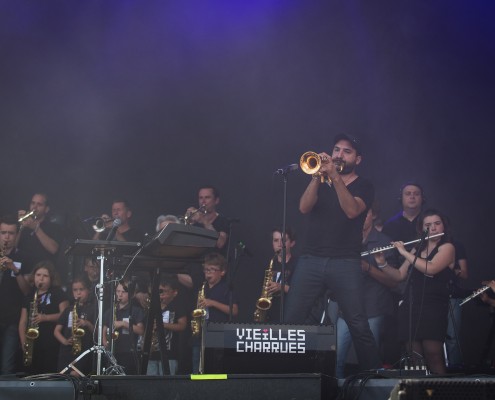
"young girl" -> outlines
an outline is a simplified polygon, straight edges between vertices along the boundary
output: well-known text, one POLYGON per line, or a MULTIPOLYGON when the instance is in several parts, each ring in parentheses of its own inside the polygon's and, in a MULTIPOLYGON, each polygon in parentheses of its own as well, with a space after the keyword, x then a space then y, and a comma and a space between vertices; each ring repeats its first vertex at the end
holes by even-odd
MULTIPOLYGON (((83 352, 91 347, 93 343, 93 336, 95 316, 95 309, 93 305, 89 300, 91 284, 89 280, 86 276, 79 276, 72 281, 72 293, 74 301, 71 307, 66 308, 60 317, 55 328, 54 333, 55 337, 61 344, 58 357, 58 371, 62 370, 83 352), (76 338, 74 338, 74 331, 76 331, 76 338), (74 316, 74 308, 76 312, 74 316)), ((76 363, 76 368, 85 374, 89 374, 92 367, 92 354, 87 354, 76 363)), ((76 371, 70 369, 70 374, 74 376, 80 376, 76 371)))
MULTIPOLYGON (((127 284, 119 283, 116 288, 116 295, 117 303, 115 308, 114 331, 118 333, 118 338, 114 339, 114 355, 118 364, 124 367, 126 374, 137 374, 137 357, 136 348, 138 337, 144 334, 144 313, 142 308, 135 304, 130 305, 127 284), (129 326, 129 319, 131 315, 133 338, 132 341, 129 326)), ((108 348, 109 342, 107 331, 110 329, 114 310, 110 309, 106 311, 103 319, 104 323, 103 332, 103 345, 108 348)))
POLYGON ((69 303, 66 295, 59 286, 59 282, 55 268, 50 261, 42 261, 36 265, 33 271, 34 286, 31 291, 25 299, 21 312, 19 324, 19 335, 21 344, 24 351, 24 363, 29 374, 35 374, 52 373, 57 372, 57 358, 54 354, 58 354, 59 344, 53 334, 55 326, 62 312, 68 307, 69 303), (39 336, 31 342, 26 337, 26 332, 28 325, 38 330, 39 336), (32 346, 32 360, 26 360, 26 351, 29 346, 32 346), (34 308, 30 310, 30 305, 34 300, 36 296, 36 302, 34 308))

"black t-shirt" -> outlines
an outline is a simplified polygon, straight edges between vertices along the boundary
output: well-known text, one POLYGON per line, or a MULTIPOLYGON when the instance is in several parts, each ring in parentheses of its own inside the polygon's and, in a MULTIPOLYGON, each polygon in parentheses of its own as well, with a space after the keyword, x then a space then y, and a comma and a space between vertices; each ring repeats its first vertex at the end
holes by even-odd
MULTIPOLYGON (((74 304, 71 304, 71 306, 65 309, 60 316, 57 325, 62 325, 62 334, 67 340, 72 336, 72 323, 74 304)), ((78 318, 88 320, 94 325, 96 320, 95 313, 95 309, 92 303, 89 302, 82 305, 78 305, 77 310, 78 318)), ((89 348, 93 345, 93 330, 90 330, 86 327, 84 327, 85 335, 81 338, 82 350, 83 351, 89 348)), ((72 354, 72 346, 62 346, 61 344, 60 351, 68 354, 72 354)))
MULTIPOLYGON (((212 225, 216 232, 220 233, 221 232, 225 232, 228 236, 229 230, 229 220, 225 217, 220 214, 219 213, 212 223, 212 225)), ((220 249, 216 248, 211 250, 212 251, 218 252, 225 256, 227 252, 228 246, 228 242, 229 238, 227 238, 227 240, 224 246, 220 249)), ((203 224, 195 224, 195 226, 204 227, 203 224)))
MULTIPOLYGON (((176 297, 169 305, 162 309, 162 321, 165 323, 175 323, 181 318, 187 315, 186 306, 180 301, 176 297)), ((179 339, 181 332, 176 332, 169 330, 165 329, 165 333, 166 353, 169 359, 173 359, 175 360, 179 358, 179 339)), ((156 351, 150 355, 150 359, 156 360, 160 360, 160 354, 156 351)), ((159 350, 159 347, 155 350, 159 350)))
POLYGON ((351 219, 347 217, 341 207, 334 187, 326 184, 321 184, 318 189, 318 197, 317 201, 309 215, 308 228, 303 253, 315 256, 337 258, 341 259, 346 258, 360 259, 360 255, 362 239, 362 229, 368 208, 370 207, 374 199, 374 189, 372 184, 366 179, 358 176, 354 181, 349 184, 347 188, 353 197, 360 197, 364 202, 367 208, 358 217, 351 219))
POLYGON ((385 222, 382 231, 394 241, 399 241, 408 242, 414 240, 418 238, 417 223, 419 216, 417 216, 411 221, 404 217, 402 211, 385 222))
MULTIPOLYGON (((224 304, 229 305, 229 294, 227 281, 223 279, 211 288, 209 286, 206 282, 205 289, 205 298, 217 301, 224 304)), ((222 312, 216 308, 212 307, 207 308, 207 313, 206 320, 213 322, 229 322, 229 315, 222 312)), ((237 302, 234 296, 232 304, 236 304, 237 302)))
MULTIPOLYGON (((126 353, 130 352, 132 348, 136 348, 138 339, 138 335, 134 333, 134 343, 131 343, 130 336, 130 328, 128 329, 124 328, 118 329, 119 337, 114 342, 114 353, 126 353)), ((128 320, 131 312, 132 312, 132 317, 133 325, 137 325, 139 323, 143 323, 144 319, 144 312, 142 308, 134 304, 133 303, 132 310, 129 302, 127 305, 122 308, 117 308, 116 313, 116 320, 119 321, 128 320)), ((106 327, 111 327, 112 310, 108 309, 105 313, 103 320, 106 327)))
MULTIPOLYGON (((270 309, 266 313, 266 317, 265 321, 274 322, 280 322, 280 303, 281 299, 280 292, 277 292, 272 298, 272 303, 270 309)), ((286 263, 285 274, 285 285, 290 286, 291 278, 297 264, 297 257, 291 256, 290 260, 286 263)), ((272 281, 276 282, 281 283, 281 264, 277 258, 274 263, 272 268, 274 272, 272 281)), ((287 294, 285 294, 284 299, 286 298, 287 294)))
MULTIPOLYGON (((45 293, 41 295, 38 295, 37 301, 38 305, 38 313, 43 314, 56 314, 60 312, 59 305, 63 302, 68 300, 66 293, 60 287, 52 287, 45 293)), ((44 344, 39 346, 35 347, 35 351, 41 347, 58 347, 58 343, 53 334, 56 322, 52 321, 47 321, 39 323, 39 337, 36 341, 44 344)), ((30 302, 32 302, 34 298, 34 288, 27 297, 24 298, 23 308, 26 308, 29 314, 30 306, 30 302)))
MULTIPOLYGON (((23 302, 24 296, 19 287, 17 279, 12 270, 8 269, 0 273, 0 324, 17 324, 19 320, 21 308, 23 302)), ((22 258, 17 250, 7 256, 12 259, 17 267, 20 263, 21 267, 20 272, 22 273, 24 269, 24 263, 22 262, 22 258)))
MULTIPOLYGON (((37 263, 41 261, 48 260, 54 263, 56 262, 57 252, 56 254, 52 254, 44 248, 34 231, 29 229, 22 229, 18 247, 24 256, 23 274, 29 274, 37 263)), ((40 229, 42 229, 44 233, 60 245, 62 241, 62 231, 60 226, 49 221, 45 218, 40 224, 40 229)))

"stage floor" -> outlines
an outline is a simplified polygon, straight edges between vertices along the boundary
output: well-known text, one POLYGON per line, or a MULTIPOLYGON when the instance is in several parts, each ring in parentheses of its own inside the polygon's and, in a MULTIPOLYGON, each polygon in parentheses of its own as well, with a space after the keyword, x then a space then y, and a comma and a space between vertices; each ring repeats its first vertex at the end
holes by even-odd
POLYGON ((339 393, 342 399, 356 399, 359 394, 359 400, 398 400, 439 399, 443 400, 488 399, 495 399, 495 378, 491 376, 468 376, 403 378, 379 377, 375 375, 364 376, 351 380, 340 380, 320 374, 229 374, 225 375, 188 375, 160 377, 144 376, 96 376, 69 380, 67 376, 55 375, 40 377, 15 378, 9 377, 0 379, 0 400, 167 400, 176 400, 180 399, 203 400, 252 400, 264 399, 277 400, 330 400, 336 398, 339 393))

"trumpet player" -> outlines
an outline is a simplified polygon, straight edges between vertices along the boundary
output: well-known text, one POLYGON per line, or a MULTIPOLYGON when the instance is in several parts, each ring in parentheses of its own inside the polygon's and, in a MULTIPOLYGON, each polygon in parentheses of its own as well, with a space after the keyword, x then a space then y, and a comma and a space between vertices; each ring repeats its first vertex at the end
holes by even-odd
POLYGON ((28 294, 30 288, 28 283, 23 274, 23 267, 21 254, 15 247, 16 240, 18 233, 18 228, 17 219, 13 216, 5 216, 0 219, 0 374, 2 375, 15 373, 17 350, 19 346, 18 323, 24 296, 28 294))
POLYGON ((57 224, 51 222, 47 217, 50 210, 48 196, 44 193, 39 192, 34 194, 30 203, 29 211, 23 210, 18 210, 18 217, 20 221, 20 234, 18 238, 18 247, 24 256, 25 273, 31 272, 35 265, 39 262, 45 260, 49 260, 55 264, 57 254, 62 238, 62 232, 60 228, 57 224), (31 212, 33 213, 28 217, 24 217, 31 212))
MULTIPOLYGON (((95 318, 95 310, 90 301, 90 292, 91 284, 86 276, 82 275, 75 278, 72 282, 72 294, 74 301, 71 307, 66 308, 59 318, 55 327, 54 334, 55 338, 60 342, 60 348, 58 356, 58 365, 57 370, 62 370, 78 356, 83 352, 91 347, 93 343, 93 334, 95 318), (80 352, 74 353, 75 340, 81 340, 80 352), (82 329, 84 333, 81 338, 74 338, 74 331, 82 329)), ((75 367, 85 374, 90 374, 92 367, 92 357, 89 355, 79 360, 75 367)), ((79 377, 79 375, 75 370, 70 370, 70 375, 79 377)))
POLYGON ((101 232, 95 232, 93 239, 96 240, 105 240, 109 235, 113 227, 116 227, 115 235, 112 240, 118 241, 137 242, 141 242, 143 238, 143 234, 137 229, 131 227, 130 222, 132 215, 132 210, 129 202, 124 199, 117 199, 112 202, 111 211, 111 216, 104 214, 101 217, 104 222, 104 230, 101 232), (115 223, 117 220, 121 222, 116 226, 115 223))
POLYGON ((35 327, 40 332, 34 343, 34 349, 32 355, 32 362, 26 372, 33 374, 54 373, 57 369, 57 357, 59 349, 59 343, 54 335, 54 328, 63 311, 69 306, 69 302, 65 293, 61 288, 59 279, 54 266, 50 261, 42 261, 36 265, 33 271, 34 286, 26 298, 22 308, 19 323, 19 337, 23 349, 26 350, 26 332, 28 327, 35 327), (31 310, 31 303, 35 297, 38 300, 31 310))
POLYGON ((335 137, 331 154, 323 152, 319 154, 322 162, 319 173, 329 178, 328 182, 322 181, 319 175, 313 176, 300 199, 299 210, 308 218, 308 228, 302 254, 299 259, 291 281, 291 285, 285 306, 285 321, 289 323, 304 323, 316 299, 323 290, 328 289, 332 291, 344 318, 349 328, 361 370, 379 369, 381 365, 378 349, 367 320, 362 296, 364 283, 360 257, 362 238, 362 229, 367 211, 371 206, 374 199, 374 188, 370 182, 357 174, 356 168, 362 161, 361 145, 357 139, 349 135, 342 134, 335 137))
POLYGON ((229 227, 229 222, 227 218, 218 213, 216 208, 220 202, 220 197, 218 189, 209 185, 201 187, 198 192, 198 208, 190 207, 187 209, 185 218, 191 220, 193 224, 212 230, 217 231, 219 235, 216 245, 217 250, 224 255, 226 255, 229 227))

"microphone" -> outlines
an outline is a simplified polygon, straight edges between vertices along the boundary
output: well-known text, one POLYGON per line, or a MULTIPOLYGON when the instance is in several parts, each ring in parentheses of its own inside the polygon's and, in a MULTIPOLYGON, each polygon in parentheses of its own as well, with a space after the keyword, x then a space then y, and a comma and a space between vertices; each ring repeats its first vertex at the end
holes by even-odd
POLYGON ((110 231, 106 239, 106 241, 110 241, 113 240, 116 234, 118 228, 122 223, 121 219, 119 218, 115 218, 113 221, 111 230, 110 231))
POLYGON ((246 246, 241 240, 237 245, 240 251, 250 257, 253 257, 253 254, 246 246))
POLYGON ((300 168, 298 164, 290 164, 286 166, 275 171, 275 174, 286 174, 290 172, 295 171, 300 168))

